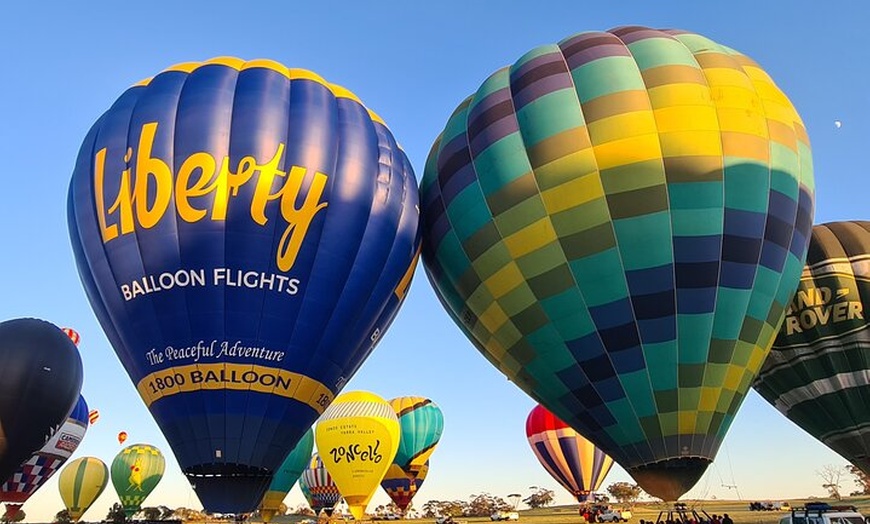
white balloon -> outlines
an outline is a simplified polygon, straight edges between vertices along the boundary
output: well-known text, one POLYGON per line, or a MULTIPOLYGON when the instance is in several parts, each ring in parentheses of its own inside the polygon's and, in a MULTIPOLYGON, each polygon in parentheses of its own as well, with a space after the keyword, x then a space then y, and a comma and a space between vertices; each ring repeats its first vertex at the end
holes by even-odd
POLYGON ((835 120, 834 124, 837 129, 841 128, 842 124, 842 122, 838 120, 835 120))

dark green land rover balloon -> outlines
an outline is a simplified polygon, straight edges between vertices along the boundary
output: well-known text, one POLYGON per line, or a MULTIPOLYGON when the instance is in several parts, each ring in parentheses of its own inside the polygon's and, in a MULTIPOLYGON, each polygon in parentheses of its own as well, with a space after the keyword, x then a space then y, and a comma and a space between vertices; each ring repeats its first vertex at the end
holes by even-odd
POLYGON ((754 386, 759 393, 792 421, 865 472, 870 475, 870 330, 865 319, 865 306, 870 300, 870 222, 862 221, 824 223, 814 227, 806 266, 780 332, 754 386))

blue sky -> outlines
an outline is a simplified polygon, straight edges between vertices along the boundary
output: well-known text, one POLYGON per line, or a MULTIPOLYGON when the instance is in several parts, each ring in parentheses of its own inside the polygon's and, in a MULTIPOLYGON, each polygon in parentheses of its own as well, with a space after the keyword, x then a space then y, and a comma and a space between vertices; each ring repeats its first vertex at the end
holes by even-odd
MULTIPOLYGON (((67 234, 65 195, 78 148, 90 126, 128 86, 175 63, 228 55, 246 59, 267 58, 317 72, 329 81, 346 86, 385 119, 413 163, 419 180, 429 148, 455 106, 497 68, 513 62, 532 47, 557 41, 573 33, 631 24, 688 29, 753 56, 771 75, 800 111, 812 141, 817 186, 816 223, 845 219, 867 219, 868 179, 863 159, 870 135, 869 52, 864 38, 870 7, 858 2, 763 1, 701 2, 598 1, 404 2, 244 2, 155 0, 151 2, 17 2, 3 7, 0 19, 0 48, 5 62, 0 70, 0 181, 0 319, 34 315, 79 330, 86 373, 83 395, 102 414, 75 456, 95 455, 108 463, 119 448, 114 438, 119 430, 129 431, 130 438, 170 450, 98 326, 79 282, 67 234)), ((417 501, 463 498, 483 491, 502 496, 538 485, 556 490, 559 504, 572 500, 539 466, 525 440, 524 421, 534 403, 484 360, 451 322, 434 295, 420 267, 402 312, 379 346, 345 390, 368 389, 386 398, 411 394, 432 397, 445 412, 446 428, 417 501)), ((792 424, 752 392, 744 404, 716 461, 688 497, 737 497, 733 484, 745 500, 822 495, 820 467, 846 462, 792 424)), ((198 502, 169 453, 167 474, 146 504, 197 507, 198 502)), ((63 507, 53 479, 25 505, 29 522, 47 521, 63 507)), ((99 520, 116 498, 110 487, 85 518, 99 520)), ((616 466, 604 483, 631 479, 616 466)), ((303 500, 295 487, 287 501, 293 506, 303 500)), ((380 492, 373 504, 389 500, 380 492)))

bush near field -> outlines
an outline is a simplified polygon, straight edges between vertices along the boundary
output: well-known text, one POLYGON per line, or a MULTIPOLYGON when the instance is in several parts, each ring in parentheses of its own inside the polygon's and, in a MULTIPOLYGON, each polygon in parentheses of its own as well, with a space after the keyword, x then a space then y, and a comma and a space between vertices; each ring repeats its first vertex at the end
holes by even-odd
MULTIPOLYGON (((711 515, 728 513, 736 524, 777 524, 786 511, 750 511, 749 505, 753 500, 704 500, 700 501, 686 500, 687 507, 699 512, 704 511, 711 515)), ((581 524, 586 521, 578 514, 578 505, 569 505, 529 510, 520 510, 520 523, 535 524, 581 524)), ((789 499, 769 499, 773 502, 787 502, 793 507, 800 507, 806 502, 826 502, 832 505, 853 505, 866 516, 870 516, 870 496, 845 497, 840 501, 823 498, 789 499)), ((668 506, 662 503, 640 502, 631 507, 633 516, 628 524, 638 524, 640 519, 647 521, 655 520, 661 511, 667 511, 668 506)), ((307 517, 301 516, 275 517, 272 522, 276 524, 294 524, 307 517)), ((488 517, 459 517, 456 522, 476 523, 491 522, 488 517)), ((424 518, 399 522, 412 522, 416 524, 434 524, 434 520, 424 518)), ((342 520, 333 520, 330 524, 341 524, 342 520)), ((622 507, 612 503, 611 505, 616 508, 622 507)), ((381 522, 374 520, 370 522, 381 522)))

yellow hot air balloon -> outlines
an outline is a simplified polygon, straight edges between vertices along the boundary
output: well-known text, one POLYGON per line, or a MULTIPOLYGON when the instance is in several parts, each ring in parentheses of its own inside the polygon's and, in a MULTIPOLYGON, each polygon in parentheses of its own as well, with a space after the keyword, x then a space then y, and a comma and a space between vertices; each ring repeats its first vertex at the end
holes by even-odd
POLYGON ((356 391, 339 395, 320 418, 315 430, 315 440, 323 463, 347 503, 350 510, 356 520, 362 520, 368 504, 394 459, 398 449, 400 437, 400 425, 394 410, 386 400, 370 392, 356 391))
POLYGON ((107 485, 109 477, 109 470, 105 463, 94 457, 81 457, 69 463, 60 473, 58 485, 61 497, 73 522, 78 521, 102 493, 107 485))

